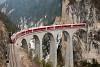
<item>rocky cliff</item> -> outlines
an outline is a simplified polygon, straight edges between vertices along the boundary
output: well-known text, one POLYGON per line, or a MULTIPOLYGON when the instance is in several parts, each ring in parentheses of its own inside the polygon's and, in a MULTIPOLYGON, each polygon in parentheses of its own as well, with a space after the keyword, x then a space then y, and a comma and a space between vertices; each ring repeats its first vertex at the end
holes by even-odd
POLYGON ((70 14, 69 12, 68 14, 73 22, 74 23, 86 23, 88 26, 88 28, 86 32, 84 34, 84 30, 83 32, 81 31, 77 31, 77 34, 75 33, 77 36, 73 36, 75 37, 73 42, 74 42, 73 46, 74 45, 76 44, 76 48, 74 48, 75 51, 74 58, 77 58, 77 62, 79 63, 78 61, 86 60, 91 63, 94 58, 99 64, 100 62, 100 58, 99 54, 100 56, 99 52, 100 50, 100 46, 99 39, 100 41, 99 35, 100 37, 99 31, 100 33, 100 26, 99 28, 100 22, 100 10, 94 5, 95 3, 91 0, 76 0, 76 2, 74 3, 70 3, 69 8, 70 12, 69 10, 70 14), (86 40, 88 41, 83 41, 86 40), (87 37, 86 35, 87 33, 87 37))
POLYGON ((8 33, 6 28, 3 22, 4 21, 0 21, 0 44, 5 43, 9 42, 8 41, 8 33))
POLYGON ((16 26, 12 24, 11 20, 3 13, 0 12, 0 67, 6 67, 6 60, 8 63, 7 59, 8 60, 7 47, 7 46, 9 42, 9 33, 11 33, 12 31, 12 33, 16 31, 16 26))
MULTIPOLYGON (((87 31, 81 30, 76 31, 74 35, 73 36, 73 48, 74 48, 73 52, 74 58, 73 57, 74 61, 74 65, 77 67, 83 67, 82 64, 83 66, 82 62, 87 61, 85 62, 94 63, 92 62, 93 58, 97 63, 100 63, 100 41, 99 43, 100 39, 100 7, 99 9, 100 5, 100 1, 96 0, 95 1, 93 0, 62 0, 62 16, 60 17, 56 17, 54 24, 66 24, 71 23, 75 24, 80 23, 85 23, 89 26, 88 27, 87 31)), ((62 43, 64 42, 63 40, 62 43)))
POLYGON ((6 66, 5 63, 6 58, 5 57, 5 53, 6 47, 5 46, 8 41, 8 33, 6 28, 4 24, 3 25, 3 21, 0 20, 0 67, 5 67, 6 66))

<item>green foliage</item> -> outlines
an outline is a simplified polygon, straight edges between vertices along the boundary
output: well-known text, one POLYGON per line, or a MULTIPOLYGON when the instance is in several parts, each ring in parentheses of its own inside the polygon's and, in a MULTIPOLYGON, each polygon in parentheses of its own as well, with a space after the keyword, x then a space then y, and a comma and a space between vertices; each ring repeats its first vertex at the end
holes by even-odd
POLYGON ((92 0, 93 3, 96 8, 98 8, 98 9, 100 13, 100 0, 92 0))
MULTIPOLYGON (((90 63, 85 60, 80 62, 81 63, 81 67, 100 67, 100 63, 99 65, 98 62, 94 59, 92 59, 92 63, 90 63)), ((75 65, 76 65, 76 64, 75 63, 75 65)), ((77 65, 77 67, 78 67, 78 66, 77 65)))
POLYGON ((30 48, 29 54, 29 58, 32 59, 32 50, 30 48))
POLYGON ((47 62, 46 63, 44 67, 52 67, 52 63, 49 61, 47 62))
POLYGON ((58 46, 57 53, 57 67, 61 67, 64 66, 65 63, 63 57, 62 59, 61 48, 62 47, 58 46))
POLYGON ((43 37, 42 44, 43 47, 42 48, 43 54, 43 58, 46 58, 47 55, 50 54, 50 38, 49 34, 47 34, 43 37))
POLYGON ((42 61, 37 57, 35 57, 34 60, 36 64, 40 67, 52 67, 52 63, 49 61, 45 62, 44 58, 42 61))
POLYGON ((40 67, 42 67, 42 63, 38 57, 34 57, 34 60, 36 64, 40 67))
POLYGON ((52 67, 52 63, 49 61, 45 62, 45 60, 42 60, 42 67, 52 67))
POLYGON ((96 34, 94 35, 94 39, 98 41, 100 41, 100 30, 96 31, 96 34))
POLYGON ((12 23, 11 19, 5 15, 5 14, 0 12, 0 20, 3 21, 6 27, 8 32, 12 32, 13 33, 17 31, 18 29, 16 25, 12 23))
MULTIPOLYGON (((34 0, 7 0, 6 3, 7 5, 8 3, 8 7, 6 7, 7 12, 8 14, 9 10, 13 9, 11 8, 17 9, 15 11, 8 15, 13 18, 11 19, 14 21, 15 21, 16 24, 20 22, 20 17, 24 18, 25 17, 29 23, 30 22, 32 21, 36 23, 38 21, 42 18, 43 18, 43 22, 49 25, 51 25, 53 23, 56 16, 60 16, 61 14, 61 0, 38 0, 40 1, 34 0), (47 15, 46 19, 45 16, 45 15, 47 15)), ((6 6, 5 5, 5 3, 0 6, 2 7, 6 6)))

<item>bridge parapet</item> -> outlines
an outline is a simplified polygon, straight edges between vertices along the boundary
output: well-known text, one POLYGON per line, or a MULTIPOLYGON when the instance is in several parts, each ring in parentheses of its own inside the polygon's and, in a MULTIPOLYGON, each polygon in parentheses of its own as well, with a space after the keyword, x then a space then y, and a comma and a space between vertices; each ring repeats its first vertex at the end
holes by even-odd
POLYGON ((27 34, 38 32, 52 30, 61 29, 68 28, 66 29, 79 28, 86 27, 88 26, 84 23, 80 23, 82 24, 71 24, 57 25, 47 26, 41 27, 31 28, 17 32, 14 36, 13 35, 11 41, 12 39, 14 43, 18 38, 27 34))
POLYGON ((43 51, 42 53, 43 49, 42 51, 43 43, 43 38, 47 33, 49 37, 50 35, 48 34, 50 34, 53 36, 49 38, 51 39, 51 40, 50 39, 50 45, 52 45, 52 47, 49 47, 53 49, 50 49, 51 54, 50 52, 50 58, 53 63, 55 64, 53 64, 54 66, 52 67, 56 67, 57 63, 57 51, 56 53, 57 49, 57 35, 62 33, 62 31, 64 31, 64 35, 65 33, 67 39, 65 40, 69 40, 65 42, 69 42, 65 45, 67 46, 66 49, 66 56, 65 60, 66 58, 65 63, 66 63, 65 67, 69 67, 69 65, 72 67, 73 67, 72 63, 73 65, 73 46, 72 39, 73 35, 77 30, 81 29, 86 31, 87 27, 87 25, 83 23, 81 24, 69 24, 59 25, 45 26, 41 27, 31 28, 24 30, 20 31, 15 34, 14 35, 12 38, 13 41, 14 39, 14 43, 20 45, 18 46, 22 46, 22 44, 24 45, 26 44, 22 43, 22 41, 23 39, 27 41, 26 45, 28 46, 28 49, 32 49, 30 47, 30 40, 33 39, 37 40, 37 44, 36 42, 34 42, 36 46, 35 52, 37 56, 39 56, 40 59, 43 59, 43 51), (51 41, 52 40, 53 41, 55 42, 51 42, 51 41), (52 39, 53 38, 54 38, 53 40, 52 39))

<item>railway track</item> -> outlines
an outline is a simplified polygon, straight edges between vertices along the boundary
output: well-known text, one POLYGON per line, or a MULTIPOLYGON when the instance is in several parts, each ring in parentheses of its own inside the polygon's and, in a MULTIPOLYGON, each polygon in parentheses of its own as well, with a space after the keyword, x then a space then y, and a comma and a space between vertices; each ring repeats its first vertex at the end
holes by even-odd
POLYGON ((18 67, 17 64, 17 62, 16 57, 14 44, 10 44, 9 46, 10 54, 9 52, 9 57, 10 61, 9 59, 10 65, 10 67, 18 67))

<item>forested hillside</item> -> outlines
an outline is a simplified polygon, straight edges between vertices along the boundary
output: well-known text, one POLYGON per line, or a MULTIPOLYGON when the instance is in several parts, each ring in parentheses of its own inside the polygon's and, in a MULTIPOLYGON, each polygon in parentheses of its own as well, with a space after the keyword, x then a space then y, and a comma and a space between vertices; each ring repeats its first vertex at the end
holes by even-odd
POLYGON ((10 17, 6 16, 7 15, 1 12, 0 13, 0 22, 1 20, 6 27, 8 32, 12 32, 13 33, 18 30, 18 28, 12 21, 10 17))
POLYGON ((6 14, 11 17, 13 21, 17 24, 19 28, 23 28, 23 26, 27 27, 25 28, 35 26, 45 25, 49 25, 53 24, 54 20, 56 16, 60 16, 61 14, 61 0, 8 0, 0 6, 1 11, 2 11, 6 14))

